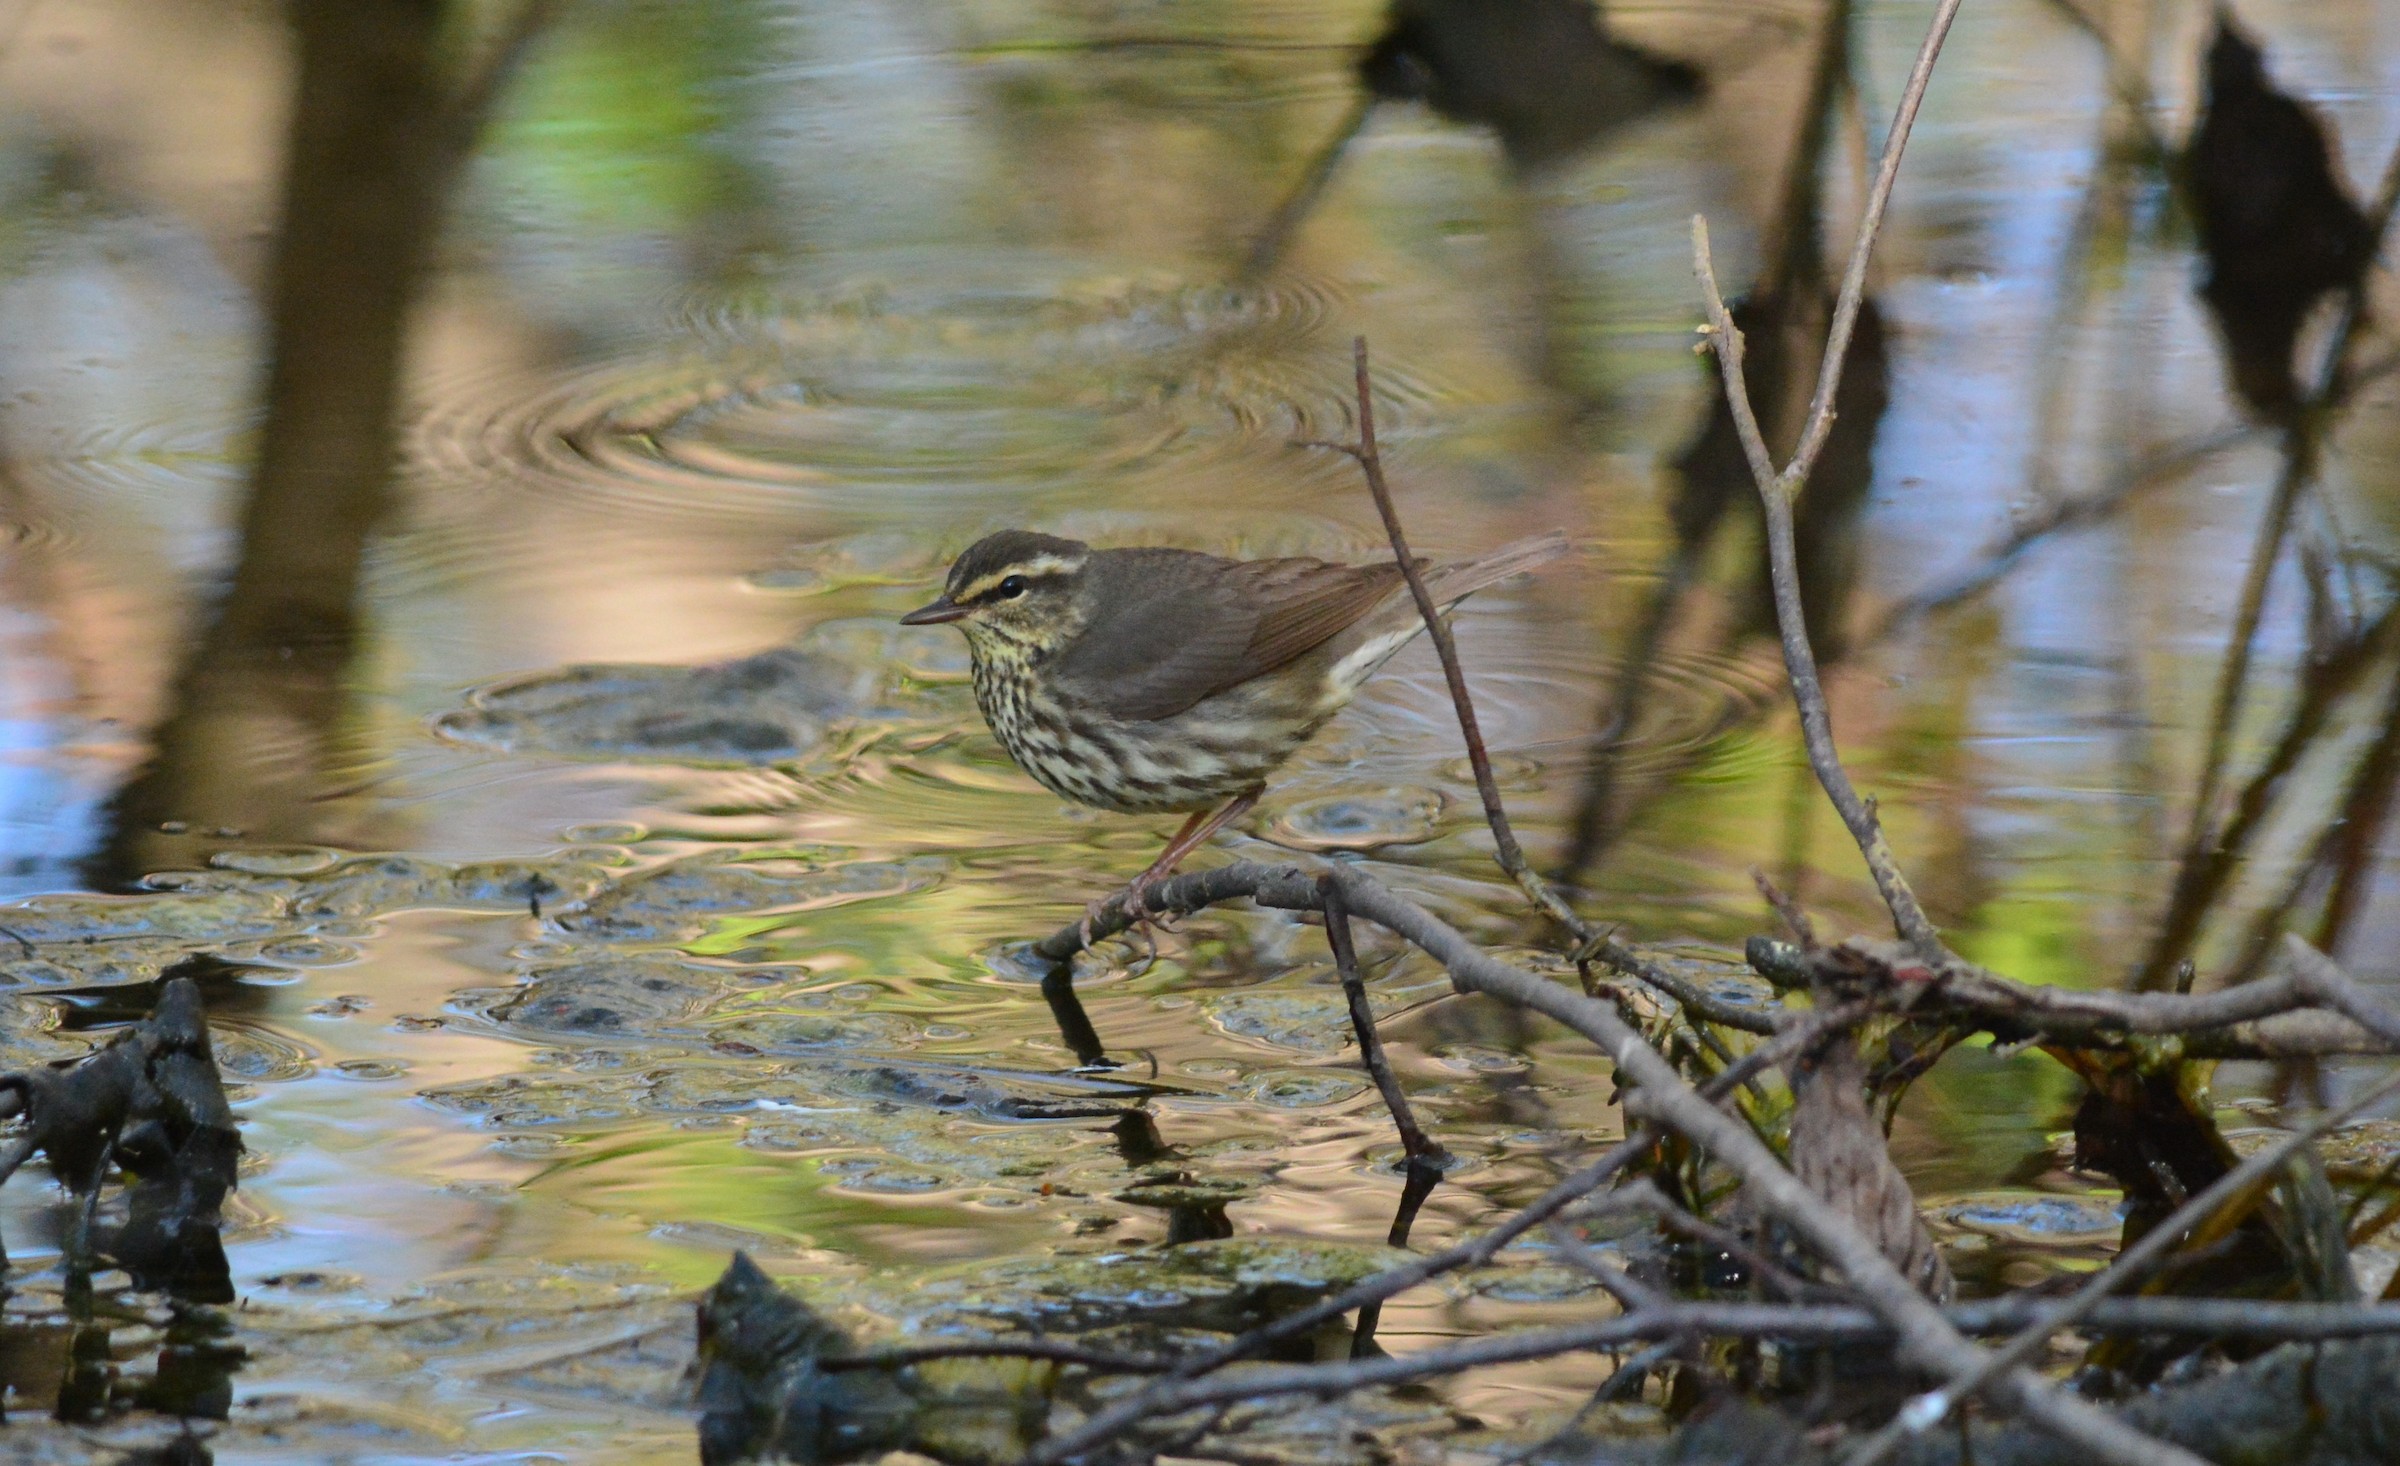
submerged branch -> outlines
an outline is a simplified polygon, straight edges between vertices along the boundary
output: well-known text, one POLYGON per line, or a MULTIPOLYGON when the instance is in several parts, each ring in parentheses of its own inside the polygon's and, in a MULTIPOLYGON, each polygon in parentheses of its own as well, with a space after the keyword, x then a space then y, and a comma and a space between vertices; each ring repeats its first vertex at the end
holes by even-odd
MULTIPOLYGON (((1781 1222, 1838 1270, 1866 1307, 1894 1331, 1903 1360, 1936 1373, 1962 1377, 1980 1370, 1989 1356, 1953 1327, 1854 1224, 1802 1184, 1748 1127, 1691 1086, 1611 1006, 1494 958, 1447 924, 1355 868, 1335 865, 1316 878, 1298 869, 1237 865, 1171 879, 1143 893, 1143 905, 1152 912, 1194 909, 1197 897, 1220 901, 1247 894, 1264 905, 1295 909, 1318 908, 1318 878, 1338 886, 1351 913, 1383 926, 1444 964, 1457 991, 1490 994, 1547 1016, 1591 1040, 1615 1061, 1628 1111, 1654 1127, 1681 1135, 1741 1178, 1754 1204, 1781 1222)), ((1999 1400, 2108 1461, 2189 1466, 2195 1459, 2142 1437, 2085 1402, 2062 1394, 2031 1372, 2016 1368, 1993 1377, 1989 1389, 1999 1400)), ((1043 1447, 1035 1461, 1063 1461, 1178 1399, 1191 1406, 1172 1381, 1102 1411, 1080 1429, 1043 1447)), ((1095 932, 1124 927, 1125 915, 1121 898, 1094 919, 1095 932)), ((1193 1366, 1195 1376, 1227 1360, 1193 1366)))

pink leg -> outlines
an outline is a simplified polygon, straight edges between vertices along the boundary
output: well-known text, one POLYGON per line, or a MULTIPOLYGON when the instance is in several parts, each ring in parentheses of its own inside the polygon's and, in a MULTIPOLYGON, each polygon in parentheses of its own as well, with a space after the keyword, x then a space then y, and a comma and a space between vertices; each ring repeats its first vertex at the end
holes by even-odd
POLYGON ((1170 875, 1183 860, 1203 845, 1227 824, 1252 809, 1264 788, 1253 788, 1237 796, 1213 812, 1195 812, 1171 839, 1158 857, 1131 885, 1137 894, 1170 875))
MULTIPOLYGON (((1123 907, 1137 927, 1154 922, 1164 925, 1164 916, 1153 916, 1143 910, 1142 902, 1149 888, 1171 875, 1179 864, 1229 823, 1253 808, 1264 786, 1245 791, 1211 813, 1206 811, 1192 813, 1151 865, 1131 882, 1122 896, 1123 907)), ((1092 923, 1108 900, 1104 898, 1091 904, 1082 925, 1085 944, 1090 944, 1092 923)))

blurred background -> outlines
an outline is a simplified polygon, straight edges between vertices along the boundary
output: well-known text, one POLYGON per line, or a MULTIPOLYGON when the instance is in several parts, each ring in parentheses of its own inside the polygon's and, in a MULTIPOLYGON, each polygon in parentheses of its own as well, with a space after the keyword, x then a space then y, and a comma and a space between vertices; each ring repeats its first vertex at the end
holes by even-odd
MULTIPOLYGON (((1350 433, 1350 338, 1372 340, 1384 454, 1419 549, 1462 554, 1558 526, 1576 556, 1461 612, 1460 644, 1527 848, 1596 916, 1707 963, 1768 923, 1749 871, 1768 869, 1834 932, 1882 930, 1881 907, 1803 762, 1759 578, 1756 515, 1698 339, 1688 221, 1707 214, 1771 436, 1792 441, 1861 187, 1932 7, 1917 0, 1580 4, 789 0, 5 0, 0 39, 0 879, 18 1060, 58 1051, 74 997, 203 947, 253 966, 215 1012, 255 1157, 229 1253, 235 1287, 282 1314, 234 1387, 297 1433, 372 1417, 397 1454, 573 1446, 578 1459, 689 1458, 672 1367, 638 1357, 602 1389, 494 1387, 490 1340, 331 1357, 303 1343, 443 1288, 497 1310, 568 1298, 567 1354, 653 1303, 747 1245, 774 1269, 838 1277, 1234 1229, 1381 1239, 1398 1187, 1381 1113, 1349 1064, 1319 942, 1255 914, 1197 919, 1154 962, 1086 969, 1083 1004, 1170 1144, 1231 1188, 1195 1219, 1105 1197, 1136 1160, 1107 1127, 980 1102, 917 1107, 894 1073, 1067 1076, 1088 1058, 1011 954, 1144 865, 1166 826, 1064 808, 1009 766, 971 711, 956 637, 892 626, 964 544, 1008 524, 1115 542, 1369 558, 1382 541, 1354 465, 1306 442, 1350 433), (544 1007, 544 986, 603 995, 607 1024, 544 1007)), ((2304 102, 2342 205, 2285 201, 2262 245, 2210 208, 2310 166, 2195 149, 2216 14, 2183 0, 1972 0, 1948 43, 1880 242, 1832 445, 1800 510, 1810 610, 1843 749, 1934 917, 1962 953, 2031 982, 2158 986, 2242 975, 2288 925, 2379 982, 2399 977, 2389 801, 2400 762, 2400 425, 2389 285, 2356 242, 2400 132, 2400 10, 2368 0, 2245 0, 2265 77, 2221 60, 2218 112, 2304 102)), ((1495 869, 1431 652, 1417 645, 1332 727, 1224 850, 1349 852, 1495 943, 1538 937, 1495 869)), ((1431 1125, 1469 1160, 1426 1213, 1447 1234, 1545 1182, 1557 1138, 1612 1129, 1606 1065, 1439 991, 1432 969, 1385 951, 1376 984, 1431 1125)), ((2073 1084, 2043 1058, 1963 1055, 1910 1101, 1898 1149, 1934 1197, 2044 1184, 2073 1084)), ((1581 1398, 1538 1366, 1460 1386, 1467 1407, 1516 1419, 1581 1398)), ((1516 1304, 1463 1298, 1393 1312, 1385 1342, 1479 1328, 1516 1304)), ((11 1248, 38 1260, 50 1201, 22 1182, 0 1204, 11 1248)), ((2222 1096, 2270 1101, 2322 1076, 2228 1070, 2222 1096)))

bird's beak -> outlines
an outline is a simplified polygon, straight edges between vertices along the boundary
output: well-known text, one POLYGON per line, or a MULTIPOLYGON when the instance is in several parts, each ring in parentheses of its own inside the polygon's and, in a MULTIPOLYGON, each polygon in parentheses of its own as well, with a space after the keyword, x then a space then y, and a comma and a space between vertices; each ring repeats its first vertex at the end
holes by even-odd
POLYGON ((910 626, 941 624, 962 619, 970 613, 970 608, 954 604, 945 595, 929 604, 908 613, 900 618, 900 624, 910 626))

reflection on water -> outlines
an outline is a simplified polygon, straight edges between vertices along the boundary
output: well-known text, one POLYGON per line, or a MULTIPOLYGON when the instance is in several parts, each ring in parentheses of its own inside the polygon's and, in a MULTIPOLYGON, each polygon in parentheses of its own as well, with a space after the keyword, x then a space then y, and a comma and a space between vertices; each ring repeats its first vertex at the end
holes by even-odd
MULTIPOLYGON (((1599 111, 1529 132, 1442 47, 1457 6, 1315 2, 1139 13, 741 0, 569 7, 477 34, 368 35, 305 4, 293 30, 200 0, 92 0, 33 11, 0 57, 0 447, 0 876, 7 1068, 65 1057, 143 1005, 91 1006, 204 947, 238 963, 211 1003, 252 1162, 227 1212, 243 1364, 224 1442, 341 1430, 391 1453, 690 1459, 687 1288, 736 1248, 840 1286, 928 1267, 1271 1231, 1380 1243, 1407 1186, 1316 933, 1264 912, 1195 918, 1148 965, 1086 965, 1071 997, 1016 954, 1147 862, 1161 829, 1060 806, 1010 767, 973 716, 955 646, 890 625, 964 543, 1009 522, 1100 541, 1364 557, 1381 541, 1349 464, 1299 443, 1346 434, 1350 335, 1372 336, 1400 508, 1428 554, 1465 553, 1559 525, 1582 547, 1565 567, 1469 605, 1458 631, 1528 847, 1576 870, 1586 906, 1646 940, 1735 944, 1762 919, 1747 871, 1765 863, 1833 929, 1875 930, 1880 911, 1837 825, 1815 817, 1758 598, 1750 501, 1693 345, 1687 218, 1705 209, 1743 304, 1769 435, 1790 441, 1866 148, 1920 34, 1914 5, 1626 7, 1561 51, 1630 76, 1599 111), (342 139, 340 65, 388 67, 380 107, 425 129, 342 139), (442 161, 482 74, 500 101, 463 172, 442 161)), ((2233 973, 2287 919, 2380 978, 2396 911, 2384 828, 2400 751, 2388 587, 2398 398, 2377 334, 2308 433, 2241 431, 2258 379, 2225 367, 2176 177, 2132 138, 2190 128, 2212 21, 2197 7, 2120 0, 2087 31, 2039 5, 1967 9, 1913 145, 1805 530, 1838 730, 1935 917, 1966 952, 2036 981, 2233 973), (2111 68, 2149 78, 2154 110, 2129 118, 2111 68)), ((1354 856, 1493 943, 1532 938, 1494 869, 1430 654, 1398 659, 1222 848, 1354 856)), ((1607 1065, 1516 1014, 1449 999, 1423 960, 1369 943, 1369 990, 1425 1124, 1460 1158, 1413 1224, 1420 1245, 1525 1199, 1616 1121, 1607 1065)), ((1902 1156, 1958 1201, 1948 1230, 2001 1238, 1996 1185, 2074 1192, 2050 1157, 2075 1089, 2046 1059, 1956 1054, 1901 1115, 1902 1156)), ((165 1318, 76 1322, 41 1280, 61 1237, 51 1201, 22 1180, 0 1194, 19 1264, 0 1345, 22 1399, 161 1399, 212 1348, 165 1318)), ((2331 120, 2337 176, 2374 181, 2400 124, 2400 40, 2377 5, 2245 4, 2274 82, 2331 120)), ((1375 1327, 1384 1348, 1578 1307, 1528 1275, 1482 1293, 1396 1299, 1375 1327)), ((1498 1423, 1578 1404, 1601 1373, 1572 1362, 1464 1380, 1447 1398, 1498 1423)), ((2297 327, 2303 391, 2326 307, 2297 327)))

